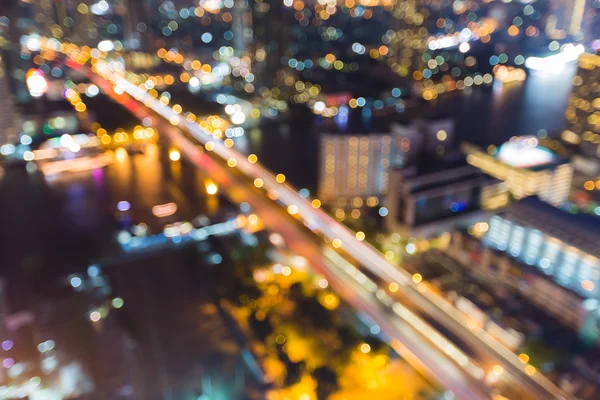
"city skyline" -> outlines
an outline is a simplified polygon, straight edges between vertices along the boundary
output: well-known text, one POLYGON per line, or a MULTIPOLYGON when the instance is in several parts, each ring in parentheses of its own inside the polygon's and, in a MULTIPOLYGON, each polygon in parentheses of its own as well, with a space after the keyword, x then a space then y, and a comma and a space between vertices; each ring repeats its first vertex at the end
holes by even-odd
POLYGON ((596 243, 600 225, 600 5, 583 1, 530 2, 381 0, 6 0, 0 7, 0 361, 0 399, 289 400, 400 399, 593 399, 599 397, 600 265, 596 243))

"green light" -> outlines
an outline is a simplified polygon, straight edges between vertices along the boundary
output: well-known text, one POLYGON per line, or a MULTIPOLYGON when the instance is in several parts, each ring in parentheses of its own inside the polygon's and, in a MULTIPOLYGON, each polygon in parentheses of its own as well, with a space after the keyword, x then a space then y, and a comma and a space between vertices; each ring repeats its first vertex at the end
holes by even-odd
POLYGON ((124 303, 123 299, 122 299, 119 297, 112 299, 112 306, 117 309, 123 307, 124 303))

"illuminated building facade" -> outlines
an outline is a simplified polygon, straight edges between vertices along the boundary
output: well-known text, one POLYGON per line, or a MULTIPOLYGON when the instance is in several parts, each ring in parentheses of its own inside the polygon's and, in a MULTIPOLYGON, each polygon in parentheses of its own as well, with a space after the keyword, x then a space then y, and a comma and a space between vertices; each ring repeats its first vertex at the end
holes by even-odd
POLYGON ((419 234, 427 236, 443 232, 445 228, 441 222, 446 221, 458 222, 460 220, 467 220, 481 210, 487 210, 494 209, 508 205, 509 199, 506 184, 483 174, 480 170, 462 161, 451 166, 447 163, 439 164, 434 168, 429 167, 425 168, 408 167, 400 169, 393 169, 390 173, 389 193, 386 199, 386 206, 389 213, 385 221, 387 229, 392 232, 410 231, 417 229, 419 234), (431 229, 434 224, 441 232, 435 232, 431 229))
POLYGON ((565 115, 567 122, 567 128, 562 135, 562 139, 570 144, 577 145, 582 155, 600 157, 600 56, 586 53, 580 55, 578 72, 573 80, 573 88, 565 115))
POLYGON ((322 201, 329 202, 342 198, 361 198, 384 195, 388 189, 388 173, 390 167, 394 162, 400 146, 400 138, 387 134, 375 134, 352 136, 325 134, 321 139, 321 148, 319 182, 319 196, 322 201))
POLYGON ((392 17, 390 29, 393 34, 389 39, 390 46, 393 52, 394 56, 390 58, 391 67, 393 71, 404 77, 412 77, 418 80, 421 78, 420 71, 423 70, 425 64, 422 57, 426 49, 425 37, 428 35, 428 30, 424 27, 425 17, 429 14, 428 10, 419 8, 420 2, 416 0, 398 0, 395 5, 392 11, 392 17), (415 77, 415 73, 419 75, 415 77))
POLYGON ((464 232, 454 232, 448 251, 450 255, 488 277, 499 280, 518 289, 533 302, 566 324, 581 329, 590 315, 589 301, 596 301, 600 293, 600 222, 597 218, 582 214, 573 214, 557 209, 535 197, 530 197, 514 203, 506 213, 492 217, 488 224, 484 222, 486 234, 481 240, 464 232))
POLYGON ((482 150, 475 146, 468 144, 462 146, 463 150, 467 155, 467 162, 499 180, 506 182, 508 189, 516 199, 536 195, 541 199, 555 206, 559 206, 567 200, 570 192, 573 170, 571 163, 556 156, 553 152, 538 145, 537 139, 533 137, 520 137, 507 142, 491 154, 482 150))

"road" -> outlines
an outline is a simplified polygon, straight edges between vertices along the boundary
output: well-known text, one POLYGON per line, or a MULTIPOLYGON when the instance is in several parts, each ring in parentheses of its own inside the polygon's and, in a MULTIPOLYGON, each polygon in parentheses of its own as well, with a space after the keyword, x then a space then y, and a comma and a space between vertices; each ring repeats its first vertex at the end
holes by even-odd
MULTIPOLYGON (((313 236, 299 224, 289 224, 290 218, 281 218, 282 210, 264 195, 265 191, 257 190, 248 185, 248 181, 260 180, 261 187, 288 207, 288 212, 301 220, 315 233, 324 236, 351 259, 386 282, 395 282, 401 286, 403 294, 419 312, 426 313, 472 348, 479 354, 485 355, 480 364, 488 368, 499 364, 522 394, 528 394, 525 398, 565 398, 569 397, 539 373, 529 376, 517 356, 489 335, 469 329, 458 311, 431 292, 419 290, 418 285, 413 282, 409 273, 398 267, 390 265, 380 253, 366 243, 357 240, 352 232, 318 208, 313 207, 310 201, 301 197, 294 189, 285 184, 278 183, 271 173, 214 138, 197 124, 184 119, 168 107, 151 98, 142 90, 111 72, 106 63, 100 61, 95 64, 98 73, 88 75, 106 93, 117 100, 141 119, 152 117, 156 126, 199 167, 210 170, 210 174, 226 191, 235 202, 246 201, 255 208, 267 227, 282 234, 294 251, 305 256, 314 265, 332 275, 330 264, 324 263, 322 249, 316 244, 313 236), (214 156, 209 156, 187 137, 182 131, 188 134, 211 150, 214 156), (219 165, 232 159, 235 160, 235 170, 219 165), (106 79, 114 80, 114 85, 106 79), (156 118, 155 113, 164 118, 156 118), (131 95, 136 101, 123 93, 131 95), (171 126, 164 121, 170 121, 171 126)), ((371 304, 362 299, 348 300, 359 309, 364 310, 377 322, 388 329, 387 333, 401 343, 421 365, 417 367, 436 379, 443 386, 451 390, 460 398, 487 398, 485 384, 480 381, 475 382, 466 370, 444 360, 448 360, 447 356, 439 349, 432 353, 426 344, 428 340, 420 333, 413 338, 393 324, 388 323, 389 315, 383 315, 371 304)), ((85 68, 79 64, 69 61, 71 67, 79 69, 85 68)))

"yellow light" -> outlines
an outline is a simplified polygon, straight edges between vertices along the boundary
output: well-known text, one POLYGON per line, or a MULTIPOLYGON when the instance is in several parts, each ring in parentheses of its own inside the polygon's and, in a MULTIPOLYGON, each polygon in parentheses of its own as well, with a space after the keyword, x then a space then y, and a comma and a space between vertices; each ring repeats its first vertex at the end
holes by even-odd
POLYGON ((278 183, 282 183, 285 182, 286 178, 285 175, 280 173, 276 176, 276 180, 278 183))
POLYGON ((447 138, 447 132, 443 130, 439 130, 436 135, 437 139, 440 141, 445 141, 447 138))
POLYGON ((360 345, 360 351, 365 354, 370 353, 371 349, 370 345, 366 343, 364 343, 360 345))
POLYGON ((210 141, 205 144, 205 146, 206 150, 210 151, 214 150, 214 146, 215 146, 213 142, 210 141))
POLYGON ((336 238, 332 241, 332 245, 334 248, 338 248, 341 247, 342 243, 341 240, 336 238))
POLYGON ((103 144, 107 145, 108 144, 111 142, 111 137, 108 135, 103 135, 100 139, 102 143, 103 144))
POLYGON ((529 356, 527 354, 523 353, 520 353, 518 357, 520 361, 524 364, 528 363, 529 361, 529 356))
POLYGON ((394 258, 394 254, 393 251, 389 250, 385 252, 385 258, 388 260, 392 260, 394 258))
POLYGON ((595 183, 592 181, 586 181, 584 184, 584 188, 589 191, 590 191, 594 190, 595 186, 595 183))
POLYGON ((169 121, 173 126, 178 125, 180 120, 178 116, 172 116, 169 121))
POLYGON ((500 365, 496 365, 492 368, 492 372, 496 375, 498 376, 502 374, 503 373, 503 369, 500 365))
POLYGON ((254 224, 258 223, 258 216, 255 214, 250 214, 248 217, 248 221, 250 224, 254 224))
POLYGON ((248 157, 248 161, 253 164, 257 162, 258 161, 258 157, 254 154, 250 154, 248 157))
POLYGON ((324 300, 326 304, 331 306, 332 305, 335 303, 335 297, 331 294, 327 294, 324 299, 324 300))
POLYGON ((234 143, 234 142, 231 138, 227 138, 224 142, 224 145, 229 148, 233 147, 234 143))
POLYGON ((262 187, 264 182, 263 181, 261 178, 256 178, 254 181, 254 186, 258 188, 261 188, 262 187))
POLYGON ((357 232, 356 232, 355 236, 357 240, 362 241, 365 239, 365 233, 361 231, 357 232))
POLYGON ((315 208, 319 208, 321 205, 321 201, 318 199, 313 199, 311 205, 315 208))
POLYGON ((76 104, 75 109, 79 112, 84 112, 86 109, 86 105, 82 102, 80 102, 76 104))
POLYGON ((536 368, 531 365, 527 365, 525 368, 525 373, 526 371, 527 375, 532 376, 536 373, 536 368))
POLYGON ((237 165, 237 162, 235 158, 229 158, 227 162, 228 166, 233 168, 234 167, 237 165))
POLYGON ((206 185, 206 190, 209 195, 214 195, 218 192, 218 188, 216 184, 212 182, 211 182, 206 185))
POLYGON ((286 266, 282 268, 282 275, 287 276, 291 275, 292 270, 291 269, 289 266, 286 266))
POLYGON ((397 292, 399 288, 399 285, 397 283, 393 282, 389 284, 389 291, 395 293, 393 292, 397 292))
POLYGON ((294 215, 298 213, 298 207, 295 205, 289 205, 287 209, 288 213, 292 215, 294 215))
POLYGON ((181 156, 180 152, 176 149, 172 149, 169 153, 169 156, 170 160, 175 162, 180 160, 181 156))
POLYGON ((416 273, 415 273, 412 278, 414 283, 420 283, 422 280, 422 276, 420 274, 416 273))
POLYGON ((172 107, 173 112, 177 114, 180 114, 182 111, 182 107, 180 105, 176 104, 172 107))

